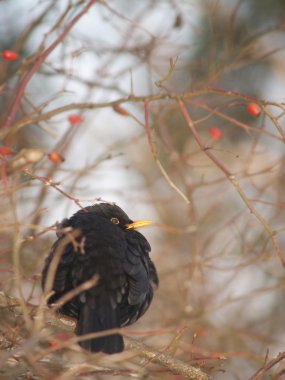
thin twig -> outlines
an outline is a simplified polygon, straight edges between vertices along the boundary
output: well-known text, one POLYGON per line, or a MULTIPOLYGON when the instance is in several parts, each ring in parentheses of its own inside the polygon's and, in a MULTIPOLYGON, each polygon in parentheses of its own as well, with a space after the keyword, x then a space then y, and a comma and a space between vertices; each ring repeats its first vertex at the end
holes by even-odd
POLYGON ((199 369, 188 364, 167 354, 158 352, 141 342, 129 337, 127 337, 128 342, 131 349, 136 351, 147 360, 151 360, 154 363, 167 368, 172 373, 184 376, 185 379, 200 380, 209 380, 210 378, 207 374, 199 369))
POLYGON ((145 123, 145 128, 149 146, 152 156, 158 167, 160 171, 170 186, 172 188, 180 195, 187 204, 191 203, 189 199, 177 186, 171 179, 161 163, 159 159, 154 145, 152 142, 151 134, 149 124, 149 123, 148 100, 144 102, 145 123))
POLYGON ((45 283, 44 292, 45 294, 49 294, 52 290, 53 285, 55 276, 61 257, 64 252, 64 250, 69 243, 73 243, 75 239, 81 235, 81 231, 77 229, 78 230, 72 230, 71 232, 67 232, 65 236, 60 240, 59 241, 57 246, 55 250, 49 266, 45 283))
POLYGON ((204 103, 192 100, 193 99, 186 99, 187 103, 208 111, 212 115, 216 115, 223 119, 228 121, 237 126, 248 131, 252 131, 257 132, 260 134, 262 134, 280 141, 280 142, 284 142, 284 137, 280 137, 269 131, 250 125, 244 123, 239 120, 228 115, 216 109, 214 109, 208 106, 204 103))
POLYGON ((23 313, 24 320, 26 325, 29 330, 32 328, 32 323, 31 318, 29 314, 28 309, 26 305, 26 300, 25 300, 22 288, 21 267, 20 259, 21 255, 20 251, 23 239, 21 233, 19 232, 14 235, 13 257, 14 282, 19 295, 19 302, 21 306, 23 313))
MULTIPOLYGON (((133 96, 133 95, 120 98, 114 101, 93 103, 89 102, 77 103, 71 103, 54 109, 50 111, 39 113, 35 112, 23 117, 11 126, 10 132, 6 132, 6 136, 9 133, 16 133, 19 129, 31 124, 32 123, 37 123, 44 120, 47 120, 64 112, 78 110, 89 110, 105 108, 113 108, 126 103, 132 103, 151 102, 167 100, 184 100, 191 99, 203 95, 218 94, 226 96, 241 98, 248 101, 257 101, 261 104, 268 104, 278 106, 278 103, 271 103, 241 94, 238 94, 230 91, 206 88, 206 89, 193 91, 181 94, 172 94, 166 93, 143 96, 133 96)), ((250 129, 256 131, 256 132, 265 134, 279 141, 284 142, 283 138, 268 131, 261 130, 253 126, 248 125, 237 120, 216 110, 212 110, 210 111, 228 120, 245 129, 250 129)), ((207 105, 197 102, 196 105, 202 108, 206 109, 207 105)), ((2 138, 5 136, 4 132, 2 138)))
POLYGON ((244 203, 250 211, 258 220, 270 237, 275 248, 277 254, 281 262, 283 267, 285 268, 285 259, 282 253, 282 251, 274 232, 270 227, 263 217, 259 213, 255 208, 248 198, 239 185, 235 177, 213 153, 203 143, 187 110, 182 100, 179 99, 178 102, 181 112, 197 143, 201 149, 211 160, 224 174, 229 181, 237 192, 244 203))
POLYGON ((96 274, 90 279, 86 281, 80 285, 70 291, 66 293, 60 298, 57 301, 52 307, 51 309, 55 311, 59 309, 65 304, 72 299, 81 293, 87 290, 96 286, 98 282, 100 276, 96 274))
POLYGON ((280 352, 278 355, 267 363, 261 368, 252 376, 248 379, 251 380, 256 380, 260 379, 262 375, 263 375, 267 372, 274 366, 279 363, 283 360, 285 359, 285 352, 280 352))
POLYGON ((64 191, 60 188, 58 187, 59 183, 52 182, 51 180, 45 177, 39 176, 31 172, 30 170, 26 169, 23 172, 32 178, 40 181, 45 184, 45 185, 53 188, 60 193, 80 207, 83 211, 84 210, 86 209, 80 204, 80 200, 77 198, 73 197, 64 191))
POLYGON ((52 52, 63 40, 74 26, 79 20, 89 9, 97 0, 90 0, 82 10, 71 20, 67 26, 63 31, 54 41, 36 60, 34 64, 30 70, 26 73, 19 85, 16 91, 16 95, 11 106, 5 125, 7 129, 10 127, 15 117, 22 98, 24 94, 26 88, 28 84, 32 77, 36 72, 45 60, 52 52))

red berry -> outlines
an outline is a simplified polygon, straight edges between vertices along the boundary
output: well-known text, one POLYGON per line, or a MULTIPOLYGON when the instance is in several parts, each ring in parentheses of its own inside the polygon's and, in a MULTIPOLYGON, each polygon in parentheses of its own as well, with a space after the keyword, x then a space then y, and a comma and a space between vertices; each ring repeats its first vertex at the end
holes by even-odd
POLYGON ((54 348, 58 347, 59 343, 64 342, 66 342, 69 338, 68 334, 64 333, 59 333, 61 334, 57 334, 56 339, 54 340, 49 341, 48 343, 49 347, 54 348))
POLYGON ((209 129, 209 133, 213 140, 218 140, 222 137, 222 133, 220 129, 217 127, 212 127, 210 128, 209 129))
POLYGON ((74 125, 75 124, 81 123, 82 121, 82 117, 80 115, 76 114, 72 114, 68 116, 68 119, 69 123, 74 125))
POLYGON ((3 51, 2 52, 2 57, 3 59, 8 61, 12 61, 16 60, 20 58, 18 54, 14 51, 10 50, 5 50, 3 51))
POLYGON ((248 114, 252 115, 253 116, 258 117, 261 113, 261 108, 258 104, 254 103, 248 103, 246 106, 246 107, 248 114))
POLYGON ((129 112, 122 107, 118 105, 114 105, 113 108, 114 111, 123 116, 129 116, 129 112))
POLYGON ((1 147, 0 148, 0 155, 7 156, 9 156, 13 154, 14 152, 14 151, 7 147, 3 146, 1 147))
POLYGON ((60 163, 64 161, 64 159, 58 152, 54 151, 53 151, 48 154, 48 156, 49 160, 55 163, 60 163))
POLYGON ((49 342, 48 343, 49 347, 54 348, 58 346, 58 342, 56 341, 51 341, 49 342))

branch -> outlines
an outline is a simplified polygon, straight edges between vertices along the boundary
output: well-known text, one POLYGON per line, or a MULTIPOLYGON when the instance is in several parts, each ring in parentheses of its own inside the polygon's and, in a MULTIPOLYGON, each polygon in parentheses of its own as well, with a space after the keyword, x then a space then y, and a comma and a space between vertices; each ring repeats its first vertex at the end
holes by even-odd
POLYGON ((269 225, 262 216, 255 208, 239 185, 235 177, 224 165, 209 149, 208 147, 204 145, 187 110, 182 100, 178 99, 178 104, 180 108, 182 114, 197 143, 201 149, 217 167, 221 170, 237 192, 244 203, 250 211, 257 219, 263 227, 271 239, 274 247, 282 265, 285 269, 285 259, 282 253, 281 248, 277 240, 275 231, 273 231, 269 225))
MULTIPOLYGON (((89 102, 79 103, 71 103, 54 109, 50 111, 39 113, 35 112, 23 117, 12 125, 9 132, 3 132, 1 138, 7 137, 11 133, 15 133, 20 129, 32 123, 37 123, 41 121, 47 120, 64 112, 79 110, 90 110, 104 108, 114 108, 126 103, 141 103, 168 100, 181 101, 186 100, 184 101, 203 95, 218 94, 231 97, 235 96, 242 99, 254 101, 252 100, 256 98, 251 98, 245 95, 233 93, 228 91, 211 89, 192 91, 181 94, 172 94, 166 93, 143 96, 133 96, 133 95, 120 98, 114 101, 93 103, 89 102)), ((258 133, 266 135, 284 143, 284 139, 281 137, 263 129, 248 125, 215 110, 208 108, 209 111, 227 120, 244 129, 252 130, 258 133)), ((272 103, 258 100, 260 104, 277 106, 281 106, 276 103, 272 103)), ((206 105, 202 105, 198 102, 190 101, 195 105, 201 108, 207 109, 206 105)))
MULTIPOLYGON (((56 348, 49 348, 44 351, 44 356, 61 348, 68 347, 73 343, 93 337, 97 337, 112 334, 115 332, 122 333, 127 341, 129 349, 137 352, 139 356, 141 356, 151 362, 166 368, 174 374, 182 375, 185 379, 196 380, 208 380, 211 378, 198 368, 192 366, 167 354, 157 351, 141 342, 129 336, 127 330, 124 335, 124 330, 113 329, 113 330, 96 333, 88 334, 85 336, 72 338, 67 342, 60 342, 56 348)), ((8 314, 9 318, 13 319, 21 317, 23 315, 18 298, 7 296, 4 292, 0 292, 0 310, 5 309, 8 314)), ((56 313, 49 318, 49 325, 59 327, 63 330, 70 332, 74 330, 74 323, 70 324, 70 318, 62 316, 59 319, 56 313)), ((27 304, 27 308, 33 313, 38 306, 27 304)), ((39 360, 43 357, 42 353, 35 357, 35 359, 39 360)), ((1 335, 0 341, 4 339, 1 335)), ((21 352, 21 346, 18 351, 21 352)), ((12 355, 11 351, 8 356, 12 355)))
POLYGON ((203 372, 198 368, 192 366, 186 363, 167 354, 155 351, 150 347, 139 341, 129 337, 125 337, 129 342, 130 349, 137 351, 139 355, 152 362, 161 366, 166 367, 170 371, 175 374, 184 376, 185 379, 198 380, 209 380, 210 378, 207 374, 203 372))
POLYGON ((260 379, 262 375, 263 375, 268 371, 274 366, 280 362, 285 359, 285 352, 280 352, 277 356, 271 360, 261 368, 252 376, 248 379, 251 380, 256 380, 260 379))
POLYGON ((36 61, 32 67, 25 75, 19 85, 8 116, 5 125, 6 128, 9 128, 13 121, 16 115, 19 105, 24 94, 26 88, 29 82, 32 77, 42 64, 49 55, 63 40, 67 35, 72 28, 97 0, 90 0, 84 8, 74 17, 63 31, 45 51, 38 57, 36 61))
POLYGON ((186 204, 190 204, 191 203, 187 196, 179 189, 169 176, 168 174, 161 163, 159 159, 154 145, 152 141, 150 129, 149 124, 148 102, 147 100, 146 100, 144 103, 145 124, 145 128, 148 142, 149 146, 152 156, 163 176, 170 186, 172 188, 181 196, 186 203, 186 204))
MULTIPOLYGON (((58 183, 52 182, 51 180, 45 177, 36 175, 27 169, 26 169, 22 171, 24 172, 24 173, 33 179, 36 179, 42 182, 45 186, 45 188, 47 187, 51 187, 53 188, 61 194, 72 201, 73 202, 80 208, 83 210, 85 210, 85 209, 81 204, 79 199, 74 197, 70 195, 64 191, 58 186, 60 184, 58 183)), ((34 222, 33 222, 33 224, 38 224, 34 222)), ((101 199, 97 199, 95 200, 99 200, 101 199)))

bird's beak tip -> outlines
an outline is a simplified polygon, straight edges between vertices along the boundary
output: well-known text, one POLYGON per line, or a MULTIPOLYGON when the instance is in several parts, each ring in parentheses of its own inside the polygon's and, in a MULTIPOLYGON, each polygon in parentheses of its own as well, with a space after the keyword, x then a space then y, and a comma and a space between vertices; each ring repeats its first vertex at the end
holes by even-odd
POLYGON ((149 220, 138 220, 136 221, 135 221, 129 224, 126 224, 126 229, 135 229, 148 226, 152 224, 153 224, 153 222, 149 220))

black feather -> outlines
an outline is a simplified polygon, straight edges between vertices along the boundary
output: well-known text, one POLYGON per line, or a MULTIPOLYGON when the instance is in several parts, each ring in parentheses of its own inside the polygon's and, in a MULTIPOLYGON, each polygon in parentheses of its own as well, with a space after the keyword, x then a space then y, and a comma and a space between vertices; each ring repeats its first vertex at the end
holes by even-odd
MULTIPOLYGON (((60 312, 77 320, 76 334, 83 335, 118 328, 133 323, 144 314, 152 301, 154 289, 158 286, 158 278, 155 267, 149 257, 150 245, 142 234, 132 229, 126 229, 126 225, 132 222, 128 216, 115 204, 101 203, 79 211, 60 225, 60 233, 46 260, 42 275, 42 286, 45 290, 46 281, 52 260, 58 253, 60 244, 66 235, 63 229, 80 231, 80 236, 76 238, 78 249, 73 242, 69 242, 64 248, 54 275, 54 279, 52 289, 55 293, 48 299, 48 304, 56 303, 64 294, 71 291, 97 274, 100 277, 96 286, 76 296, 61 307, 60 312), (114 218, 118 218, 119 224, 114 224, 114 218)), ((81 347, 93 352, 101 351, 110 354, 123 351, 124 347, 123 337, 116 333, 80 342, 81 347)))
MULTIPOLYGON (((105 301, 96 307, 93 297, 88 297, 85 303, 81 306, 79 318, 76 331, 77 335, 82 335, 99 332, 119 327, 119 321, 118 323, 116 312, 112 309, 111 304, 105 301)), ((124 344, 122 336, 118 334, 112 334, 90 340, 84 340, 79 343, 82 348, 94 352, 99 352, 101 351, 110 354, 123 351, 124 347, 124 344)))

